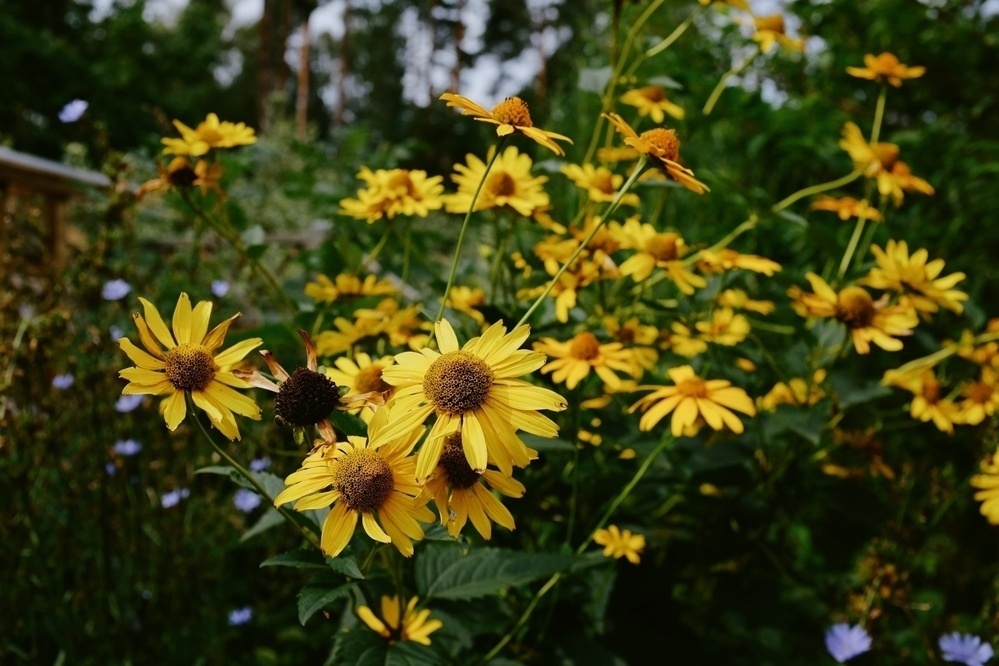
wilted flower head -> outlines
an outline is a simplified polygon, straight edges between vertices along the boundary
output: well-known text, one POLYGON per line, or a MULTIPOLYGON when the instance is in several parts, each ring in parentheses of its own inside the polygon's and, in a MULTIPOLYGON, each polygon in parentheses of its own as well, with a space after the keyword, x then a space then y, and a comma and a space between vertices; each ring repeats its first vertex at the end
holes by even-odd
POLYGON ((872 642, 870 636, 864 628, 858 624, 852 626, 847 623, 837 623, 827 630, 825 636, 825 644, 831 656, 839 663, 843 663, 870 650, 872 642))
POLYGON ((943 661, 960 663, 966 666, 982 666, 992 658, 994 654, 992 646, 988 643, 984 643, 978 636, 953 632, 940 637, 938 643, 942 653, 943 661))

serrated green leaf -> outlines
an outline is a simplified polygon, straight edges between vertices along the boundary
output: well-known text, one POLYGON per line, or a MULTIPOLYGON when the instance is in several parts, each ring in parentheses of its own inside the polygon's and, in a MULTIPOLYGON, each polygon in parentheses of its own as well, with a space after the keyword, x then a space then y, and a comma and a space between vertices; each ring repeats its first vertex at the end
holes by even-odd
POLYGON ((308 619, 317 612, 335 601, 345 598, 351 594, 356 583, 345 583, 335 587, 325 584, 314 584, 310 583, 301 590, 298 596, 298 613, 300 623, 304 626, 308 619))
POLYGON ((617 568, 613 565, 591 570, 586 578, 587 588, 591 597, 585 605, 585 610, 590 619, 597 634, 603 634, 606 628, 606 618, 607 610, 616 579, 617 568))
POLYGON ((463 555, 459 546, 438 545, 434 544, 425 549, 416 559, 416 581, 421 597, 428 598, 464 600, 489 595, 508 587, 525 584, 569 568, 576 559, 573 555, 523 553, 498 549, 479 549, 463 555))
POLYGON ((269 558, 260 564, 260 567, 283 566, 297 568, 324 568, 326 565, 320 553, 316 550, 300 549, 283 553, 269 558))
POLYGON ((345 551, 335 558, 329 557, 325 557, 325 564, 333 570, 348 577, 356 579, 363 579, 365 578, 358 565, 355 557, 345 551))

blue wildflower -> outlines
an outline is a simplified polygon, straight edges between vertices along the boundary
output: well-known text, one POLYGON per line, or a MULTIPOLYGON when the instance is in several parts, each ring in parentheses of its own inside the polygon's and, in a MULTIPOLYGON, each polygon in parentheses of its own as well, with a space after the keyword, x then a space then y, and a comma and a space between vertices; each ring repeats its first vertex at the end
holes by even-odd
POLYGON ((128 439, 126 440, 119 440, 114 443, 113 449, 116 454, 127 457, 136 455, 141 451, 142 447, 140 443, 133 439, 128 439))
POLYGON ((271 462, 270 457, 264 457, 252 460, 249 465, 249 469, 254 472, 258 472, 262 471, 266 469, 270 466, 271 462))
POLYGON ((117 342, 120 338, 124 337, 124 333, 123 329, 116 325, 111 325, 109 328, 109 336, 112 342, 117 342))
POLYGON ((957 662, 969 666, 982 666, 994 656, 993 648, 989 643, 985 643, 977 636, 970 634, 961 634, 957 632, 941 635, 937 642, 942 652, 943 660, 947 662, 957 662))
POLYGON ((109 301, 119 300, 125 297, 131 290, 131 285, 124 280, 120 279, 116 279, 107 282, 103 285, 102 292, 102 298, 109 301))
POLYGON ((189 489, 183 488, 167 492, 161 496, 161 506, 164 508, 171 508, 175 506, 190 495, 189 489))
POLYGON ((63 123, 72 123, 77 121, 83 116, 89 105, 87 101, 79 99, 74 99, 68 103, 59 111, 58 118, 63 123))
POLYGON ((214 296, 221 298, 227 295, 230 289, 230 283, 225 280, 213 280, 211 283, 211 291, 214 296))
POLYGON ((74 382, 73 374, 68 373, 56 375, 52 380, 52 386, 59 390, 64 390, 69 388, 74 382))
POLYGON ((843 663, 870 650, 872 643, 871 637, 864 628, 859 625, 852 626, 847 623, 837 623, 827 630, 825 636, 825 644, 831 656, 839 663, 843 663))
POLYGON ((253 616, 252 608, 248 606, 232 610, 228 613, 228 622, 230 626, 237 626, 249 623, 253 616))
POLYGON ((238 489, 234 496, 233 501, 236 508, 245 513, 249 513, 260 505, 262 500, 259 495, 247 489, 238 489))
POLYGON ((115 410, 120 413, 127 413, 132 411, 138 407, 142 402, 145 396, 134 394, 120 396, 115 404, 115 410))
POLYGON ((105 471, 107 475, 112 476, 116 474, 117 469, 114 463, 109 462, 105 464, 105 471))

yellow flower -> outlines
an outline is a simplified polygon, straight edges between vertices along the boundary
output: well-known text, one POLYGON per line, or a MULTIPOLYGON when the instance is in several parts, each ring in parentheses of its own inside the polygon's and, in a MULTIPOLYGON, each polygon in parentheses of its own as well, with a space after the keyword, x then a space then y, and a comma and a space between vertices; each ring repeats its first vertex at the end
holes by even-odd
POLYGON ((253 128, 248 127, 243 123, 234 123, 227 121, 220 122, 217 115, 213 113, 209 113, 205 120, 193 129, 174 119, 173 124, 181 134, 182 139, 170 138, 162 138, 162 143, 167 147, 163 149, 163 154, 189 155, 195 157, 207 154, 211 150, 215 148, 230 148, 257 143, 253 128))
POLYGON ((760 44, 761 53, 767 54, 778 44, 792 50, 800 52, 804 51, 804 42, 799 38, 787 37, 784 17, 779 14, 757 17, 754 21, 755 30, 752 39, 760 44))
POLYGON ((601 344, 593 334, 588 331, 583 331, 567 342, 561 342, 548 336, 533 344, 535 350, 554 357, 540 369, 542 373, 552 372, 552 380, 556 383, 565 383, 568 389, 572 390, 593 371, 606 384, 611 387, 619 386, 621 382, 615 371, 626 373, 636 377, 641 376, 641 369, 636 363, 632 352, 623 348, 620 342, 601 344))
POLYGON ((656 350, 651 346, 657 342, 660 330, 653 326, 641 324, 637 318, 633 317, 623 322, 619 322, 615 317, 607 316, 602 319, 605 328, 610 336, 617 342, 622 343, 631 354, 635 365, 648 371, 655 367, 659 356, 656 350), (626 345, 635 345, 630 348, 626 345))
POLYGON ((912 79, 922 77, 927 68, 921 66, 909 67, 901 63, 895 54, 884 52, 878 55, 868 54, 864 56, 865 67, 847 67, 846 71, 852 76, 859 78, 881 82, 886 82, 897 88, 901 86, 903 79, 912 79))
MULTIPOLYGON (((400 438, 392 439, 375 448, 366 438, 350 436, 347 442, 322 442, 304 461, 301 468, 287 477, 284 490, 273 500, 276 507, 294 501, 297 511, 332 509, 322 524, 321 547, 326 556, 336 557, 348 544, 355 531, 359 517, 367 535, 380 543, 392 543, 405 557, 413 556, 413 540, 422 540, 424 533, 420 523, 433 522, 433 514, 425 505, 428 499, 419 499, 423 488, 415 479, 415 459, 410 454, 424 429, 418 428, 400 438)), ((391 415, 383 408, 371 426, 373 430, 386 422, 391 415)))
MULTIPOLYGON (((586 191, 589 200, 595 202, 612 202, 624 181, 623 176, 613 173, 605 167, 595 167, 590 164, 578 165, 570 164, 561 167, 560 171, 564 174, 578 187, 586 191)), ((633 193, 623 195, 620 205, 636 206, 640 204, 639 197, 633 193)))
POLYGON ((418 597, 412 597, 406 606, 405 613, 400 617, 402 602, 400 597, 382 595, 381 602, 382 620, 375 616, 368 606, 360 606, 357 610, 358 616, 368 627, 392 643, 398 641, 410 641, 429 646, 431 642, 429 635, 444 626, 441 620, 430 619, 430 611, 426 609, 416 612, 418 597))
POLYGON ((863 170, 865 176, 876 179, 879 192, 883 198, 891 196, 896 207, 903 202, 904 191, 916 191, 930 196, 936 192, 928 182, 912 175, 907 165, 899 159, 900 150, 896 144, 878 142, 870 144, 865 140, 861 131, 855 123, 848 122, 843 129, 843 138, 839 144, 850 156, 854 163, 856 169, 863 170))
MULTIPOLYGON (((550 292, 550 296, 555 299, 555 305, 556 319, 562 323, 568 322, 569 312, 576 306, 578 291, 590 284, 596 280, 607 277, 602 270, 602 266, 589 257, 585 250, 578 258, 573 267, 563 273, 550 292)), ((540 285, 535 288, 529 288, 518 291, 518 298, 532 301, 544 293, 547 285, 540 285)), ((549 269, 547 262, 546 269, 549 275, 554 276, 559 268, 549 269)))
POLYGON ((918 373, 900 373, 896 371, 886 372, 884 378, 884 383, 894 385, 913 393, 914 397, 910 406, 910 413, 912 417, 923 422, 932 421, 939 430, 952 434, 954 423, 961 423, 961 409, 951 400, 942 396, 941 385, 932 370, 926 370, 918 373))
POLYGON ((781 266, 775 262, 759 255, 743 254, 731 249, 726 248, 716 252, 705 250, 701 251, 697 257, 699 269, 705 272, 719 274, 737 268, 755 272, 770 276, 781 270, 781 266))
POLYGON ((558 429, 554 422, 539 413, 541 409, 560 411, 568 407, 565 399, 550 390, 534 386, 519 378, 540 368, 546 362, 543 353, 519 349, 531 331, 525 324, 509 332, 499 321, 460 348, 452 326, 445 320, 434 324, 440 352, 425 348, 418 352, 404 352, 395 356, 396 364, 383 370, 383 380, 397 388, 389 404, 393 411, 394 421, 372 437, 375 446, 415 430, 433 413, 436 419, 418 455, 417 479, 425 479, 437 465, 447 436, 459 431, 469 466, 478 471, 484 470, 491 458, 505 475, 511 475, 513 464, 524 468, 531 460, 530 451, 514 433, 518 429, 543 437, 555 437, 558 429))
MULTIPOLYGON (((496 159, 480 192, 475 207, 476 211, 502 207, 510 208, 525 217, 530 217, 536 209, 545 208, 549 205, 549 198, 541 186, 548 180, 546 176, 532 177, 531 172, 532 161, 528 155, 519 153, 515 147, 510 146, 496 159)), ((457 164, 451 178, 458 186, 458 191, 446 199, 446 211, 463 213, 469 210, 472 199, 486 169, 486 163, 469 153, 466 157, 467 165, 457 164)), ((495 149, 490 147, 489 158, 495 149)))
MULTIPOLYGON (((335 368, 326 368, 325 374, 339 386, 345 386, 349 389, 344 398, 371 393, 381 393, 387 401, 391 396, 393 387, 387 384, 382 377, 383 370, 394 362, 393 356, 384 356, 376 360, 366 353, 358 352, 351 358, 342 355, 334 360, 335 368)), ((352 409, 351 413, 359 413, 361 418, 368 424, 374 413, 371 408, 359 405, 352 409)))
POLYGON ((640 564, 640 555, 646 545, 645 536, 640 534, 634 534, 627 529, 621 530, 616 525, 611 525, 606 529, 600 529, 595 532, 593 538, 594 542, 604 547, 603 554, 608 557, 620 558, 625 556, 631 564, 640 564))
POLYGON ((442 176, 427 177, 426 171, 418 170, 396 169, 372 171, 364 166, 357 175, 368 186, 358 191, 356 199, 345 199, 340 202, 341 212, 357 219, 363 219, 370 223, 386 217, 390 219, 397 215, 427 217, 430 211, 439 209, 444 205, 442 176))
POLYGON ((707 284, 706 279, 689 271, 681 260, 686 248, 684 241, 678 234, 671 232, 660 233, 651 224, 638 222, 636 218, 631 218, 622 225, 614 224, 610 228, 617 237, 623 249, 633 249, 638 251, 622 263, 619 268, 622 275, 631 276, 638 283, 650 277, 656 267, 661 268, 684 294, 690 295, 707 284))
POLYGON ((187 157, 179 156, 171 160, 169 164, 164 168, 161 164, 157 164, 158 178, 148 181, 136 189, 136 197, 140 198, 149 193, 160 193, 173 189, 185 189, 191 187, 198 187, 203 195, 211 190, 220 196, 224 196, 220 186, 220 181, 223 171, 221 165, 204 160, 200 160, 192 167, 187 157))
POLYGON ((439 98, 447 102, 447 106, 457 108, 465 115, 470 115, 477 120, 497 125, 496 135, 502 137, 518 131, 543 146, 548 148, 560 156, 565 155, 564 151, 554 140, 564 141, 573 144, 569 138, 560 134, 534 127, 527 105, 520 97, 510 97, 499 103, 490 111, 463 96, 453 93, 445 93, 439 98))
POLYGON ((984 366, 981 370, 981 376, 979 381, 969 383, 963 387, 962 394, 964 398, 959 405, 961 412, 961 422, 971 425, 978 425, 987 417, 991 417, 999 408, 999 374, 991 368, 984 366))
POLYGON ((720 306, 725 307, 745 310, 764 315, 770 314, 775 310, 775 306, 772 301, 750 300, 746 292, 738 289, 727 289, 718 296, 717 302, 720 306))
POLYGON ((981 513, 992 525, 999 525, 999 461, 993 455, 989 455, 981 463, 981 473, 972 477, 971 485, 979 490, 974 494, 974 500, 983 502, 980 508, 981 513))
POLYGON ((685 114, 682 108, 666 99, 664 87, 656 85, 650 85, 626 91, 620 98, 621 103, 635 107, 641 117, 649 116, 654 123, 659 124, 664 123, 666 113, 676 119, 682 120, 685 114))
POLYGON ((485 318, 482 312, 475 308, 481 308, 485 303, 485 296, 484 291, 480 288, 470 288, 466 286, 454 285, 449 293, 447 305, 453 309, 469 316, 480 326, 485 325, 485 318))
POLYGON ((700 337, 705 341, 725 346, 732 346, 736 345, 745 339, 751 331, 749 322, 744 315, 736 314, 731 308, 720 308, 713 311, 711 321, 696 322, 695 327, 700 333, 700 337))
POLYGON ((695 335, 691 329, 685 325, 679 322, 673 322, 670 327, 670 331, 663 334, 663 341, 673 353, 686 358, 692 358, 706 351, 708 346, 706 341, 695 335))
POLYGON ((606 147, 598 149, 597 154, 597 158, 601 163, 610 164, 620 162, 631 162, 637 160, 641 153, 632 147, 606 147))
POLYGON ((517 498, 524 496, 525 488, 521 483, 495 470, 474 471, 469 465, 464 454, 460 432, 446 437, 438 465, 426 482, 426 491, 433 496, 440 515, 441 524, 446 526, 451 537, 457 537, 469 519, 482 537, 488 541, 491 537, 491 521, 511 531, 516 527, 512 515, 481 481, 506 496, 517 498))
POLYGON ((333 282, 325 275, 321 274, 316 277, 315 281, 307 283, 304 290, 306 295, 320 302, 331 303, 340 298, 351 298, 364 296, 395 295, 397 291, 396 287, 386 279, 379 279, 374 275, 368 275, 362 280, 356 275, 343 273, 336 276, 333 282))
POLYGON ((319 333, 316 340, 317 351, 320 356, 331 356, 348 351, 356 344, 368 338, 387 338, 390 344, 396 346, 408 345, 412 347, 425 339, 421 332, 425 326, 420 317, 421 308, 419 304, 401 308, 393 298, 383 299, 375 308, 358 309, 354 314, 355 318, 354 322, 338 316, 334 321, 335 331, 329 330, 319 333))
POLYGON ((803 378, 793 378, 786 383, 779 382, 764 396, 758 400, 759 408, 765 411, 773 411, 780 405, 785 404, 795 406, 815 405, 825 397, 825 393, 821 386, 827 375, 826 370, 820 368, 814 372, 810 381, 803 378))
POLYGON ((679 162, 680 142, 674 130, 662 127, 645 131, 640 135, 616 112, 602 115, 610 121, 624 138, 624 143, 642 154, 652 157, 661 166, 667 177, 679 183, 686 188, 698 194, 709 191, 708 187, 696 179, 693 171, 682 166, 679 162))
POLYGON ((839 198, 828 196, 821 196, 809 206, 814 210, 822 210, 836 213, 840 219, 846 221, 852 217, 861 218, 875 222, 882 222, 884 218, 880 212, 865 200, 858 200, 851 197, 843 197, 839 198))
POLYGON ((917 250, 910 255, 905 241, 889 240, 884 250, 875 244, 871 249, 878 263, 860 283, 879 289, 891 290, 901 294, 919 313, 928 314, 937 312, 941 306, 957 313, 963 312, 962 302, 968 300, 968 294, 952 288, 966 277, 963 272, 957 272, 944 277, 938 277, 946 264, 941 258, 928 262, 928 252, 924 249, 917 250))
POLYGON ((137 313, 133 314, 140 341, 147 351, 140 349, 126 337, 119 339, 119 346, 136 366, 120 371, 119 376, 129 381, 122 394, 164 395, 163 412, 167 427, 174 431, 186 415, 185 394, 190 393, 196 405, 206 412, 213 425, 230 440, 238 440, 240 436, 233 414, 239 414, 257 420, 261 418, 260 409, 252 399, 233 390, 250 388, 250 384, 234 375, 233 369, 249 352, 264 342, 259 338, 246 339, 217 354, 231 324, 240 314, 227 318, 208 333, 208 326, 213 304, 201 300, 193 310, 188 294, 181 293, 174 311, 171 332, 152 303, 143 298, 139 299, 144 308, 145 318, 137 313))
POLYGON ((671 431, 674 437, 680 437, 686 428, 693 426, 699 415, 714 431, 727 427, 737 434, 744 432, 743 423, 733 410, 752 416, 757 413, 752 400, 742 388, 732 386, 728 380, 705 380, 697 376, 690 365, 667 369, 667 375, 674 382, 674 386, 648 387, 656 390, 642 398, 629 409, 629 414, 640 408, 644 411, 639 424, 641 431, 649 431, 663 418, 672 412, 671 431))
POLYGON ((871 342, 887 351, 899 351, 903 345, 897 337, 909 335, 918 323, 918 318, 913 308, 905 305, 887 306, 887 296, 875 302, 865 289, 857 286, 849 286, 837 293, 820 277, 813 273, 806 273, 807 277, 815 293, 807 293, 795 286, 788 292, 793 300, 792 307, 800 316, 807 317, 811 316, 836 319, 846 325, 849 330, 855 348, 859 354, 869 354, 871 342))

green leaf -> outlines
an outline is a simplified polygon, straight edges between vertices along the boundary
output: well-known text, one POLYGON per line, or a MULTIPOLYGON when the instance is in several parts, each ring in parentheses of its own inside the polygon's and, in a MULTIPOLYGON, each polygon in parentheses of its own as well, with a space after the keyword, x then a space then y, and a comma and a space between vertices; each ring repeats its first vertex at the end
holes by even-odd
POLYGON ((606 629, 606 614, 616 578, 617 568, 612 565, 591 570, 585 578, 587 588, 591 595, 584 608, 597 634, 603 634, 606 629))
POLYGON ((325 560, 326 565, 336 572, 355 579, 363 579, 365 578, 358 565, 355 557, 346 550, 336 557, 326 557, 325 560))
POLYGON ((572 442, 558 438, 548 438, 542 437, 528 433, 519 433, 522 440, 528 447, 535 449, 543 453, 549 453, 572 452, 576 449, 572 442))
POLYGON ((217 466, 207 466, 195 470, 194 474, 212 474, 225 476, 229 476, 235 470, 230 466, 215 465, 217 466))
POLYGON ((425 598, 454 599, 469 599, 494 594, 505 588, 529 583, 569 568, 576 559, 571 555, 523 553, 498 549, 480 549, 463 556, 460 546, 455 545, 434 544, 429 546, 416 558, 416 584, 421 596, 425 598))
POLYGON ((241 535, 240 541, 244 542, 253 537, 284 522, 284 516, 276 509, 272 507, 267 510, 258 520, 254 525, 241 535))
POLYGON ((356 585, 355 583, 347 583, 332 587, 326 583, 314 584, 310 583, 301 590, 298 596, 298 613, 300 623, 304 626, 308 619, 317 612, 336 601, 345 598, 351 594, 356 585))
POLYGON ((331 664, 349 664, 353 666, 384 666, 387 657, 388 647, 387 641, 365 627, 360 628, 337 634, 330 660, 331 664))
POLYGON ((356 436, 365 437, 367 434, 367 425, 357 416, 352 415, 346 412, 335 410, 330 417, 333 424, 336 429, 348 436, 356 436))
POLYGON ((283 553, 269 558, 260 564, 260 567, 283 566, 297 568, 323 568, 327 565, 318 551, 313 549, 301 549, 283 553))

